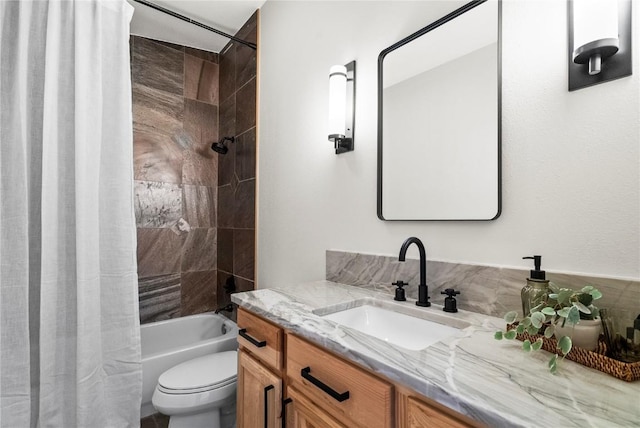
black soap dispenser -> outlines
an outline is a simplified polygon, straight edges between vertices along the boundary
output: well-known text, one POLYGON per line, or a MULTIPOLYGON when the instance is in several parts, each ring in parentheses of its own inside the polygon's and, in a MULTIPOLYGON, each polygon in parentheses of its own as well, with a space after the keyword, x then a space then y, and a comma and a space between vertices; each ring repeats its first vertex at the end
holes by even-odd
POLYGON ((546 279, 546 274, 544 270, 541 270, 541 255, 523 257, 523 259, 534 259, 534 270, 530 270, 530 277, 526 279, 526 284, 521 293, 523 312, 523 316, 528 316, 532 308, 534 308, 546 300, 547 297, 550 292, 549 285, 549 280, 546 279))

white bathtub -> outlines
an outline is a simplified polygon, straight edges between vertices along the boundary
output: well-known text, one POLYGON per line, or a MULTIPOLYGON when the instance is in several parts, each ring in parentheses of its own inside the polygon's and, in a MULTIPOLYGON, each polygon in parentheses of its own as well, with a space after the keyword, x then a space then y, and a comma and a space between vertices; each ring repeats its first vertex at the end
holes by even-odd
POLYGON ((163 372, 180 363, 203 355, 237 349, 237 342, 238 328, 234 322, 222 316, 211 313, 199 314, 141 325, 141 337, 143 384, 141 414, 141 418, 148 416, 156 412, 151 402, 152 396, 159 377, 163 372))

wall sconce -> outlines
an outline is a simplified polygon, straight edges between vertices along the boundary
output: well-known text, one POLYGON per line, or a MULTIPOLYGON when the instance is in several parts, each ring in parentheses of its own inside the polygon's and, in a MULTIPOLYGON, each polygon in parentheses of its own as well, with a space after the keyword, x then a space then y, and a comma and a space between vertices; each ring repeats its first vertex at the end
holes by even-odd
POLYGON ((345 65, 336 65, 330 68, 329 83, 329 131, 328 140, 334 142, 336 155, 354 150, 354 129, 355 107, 355 60, 345 65))
POLYGON ((575 90, 627 76, 632 74, 631 51, 631 0, 568 0, 568 23, 569 53, 568 57, 569 71, 569 91, 575 90))

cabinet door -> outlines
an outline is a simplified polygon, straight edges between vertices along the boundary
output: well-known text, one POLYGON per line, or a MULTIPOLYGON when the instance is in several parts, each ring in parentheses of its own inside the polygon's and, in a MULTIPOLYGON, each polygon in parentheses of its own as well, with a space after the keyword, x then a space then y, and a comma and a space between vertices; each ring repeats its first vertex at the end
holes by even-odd
POLYGON ((286 407, 286 428, 347 428, 347 426, 340 423, 327 414, 319 407, 293 388, 287 388, 288 397, 291 401, 286 407))
POLYGON ((251 357, 246 353, 240 350, 238 365, 237 415, 237 428, 280 428, 281 420, 282 380, 259 362, 251 357))

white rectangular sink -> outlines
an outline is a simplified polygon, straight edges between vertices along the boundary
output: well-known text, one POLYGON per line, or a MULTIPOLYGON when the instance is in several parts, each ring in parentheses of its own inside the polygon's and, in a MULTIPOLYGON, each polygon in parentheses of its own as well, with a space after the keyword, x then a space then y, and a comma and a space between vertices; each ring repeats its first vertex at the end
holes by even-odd
MULTIPOLYGON (((324 318, 409 350, 421 350, 437 342, 454 335, 468 324, 454 320, 455 327, 410 315, 376 306, 366 304, 324 315, 319 314, 324 318)), ((433 317, 440 321, 444 318, 439 315, 433 317)))

